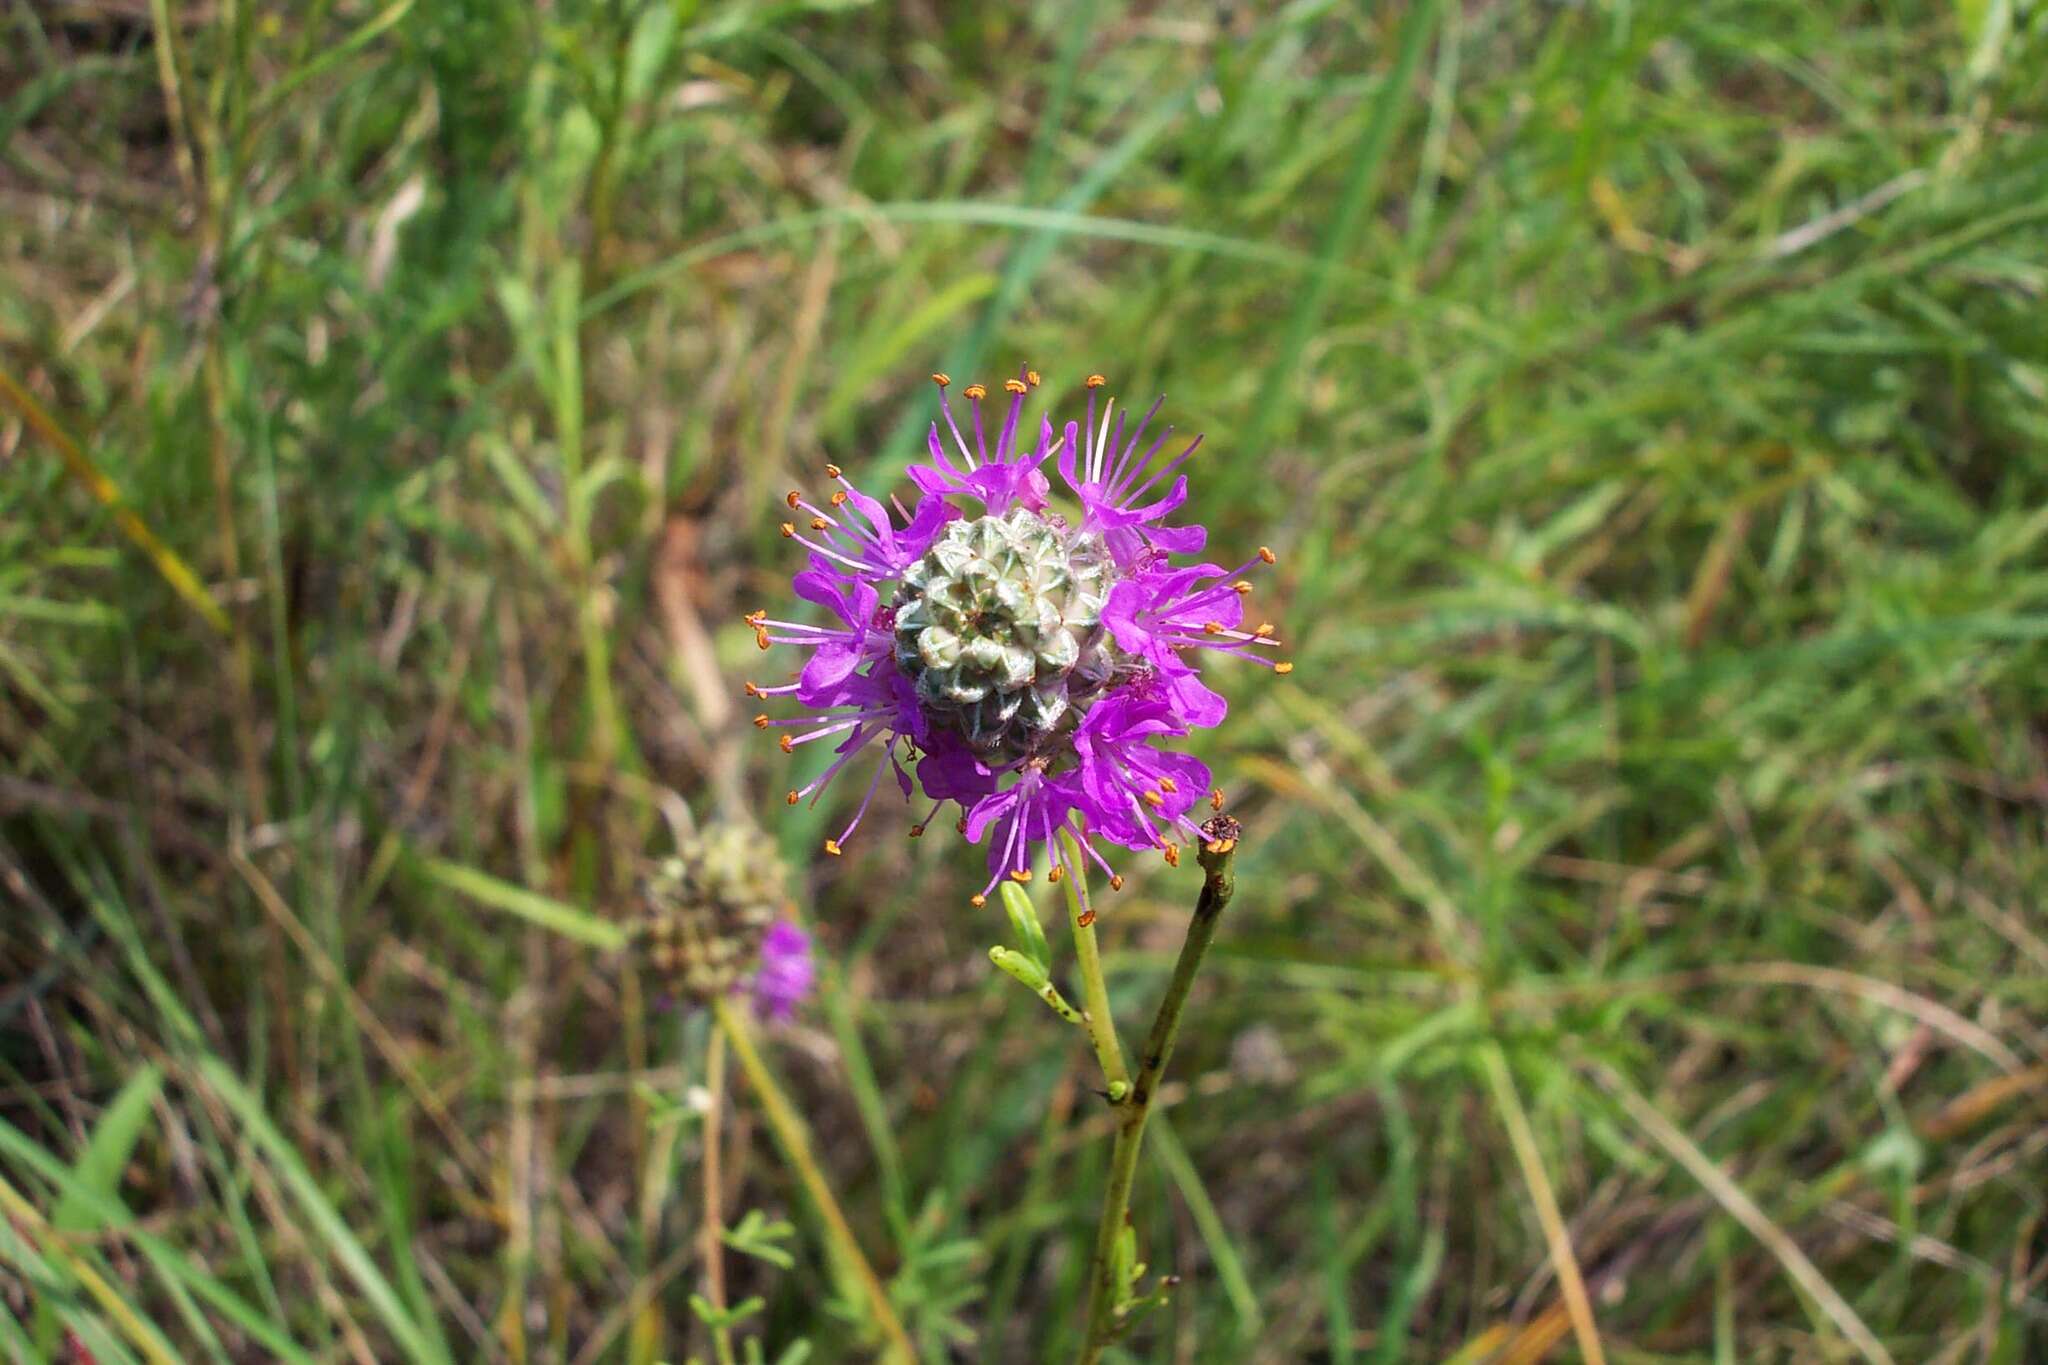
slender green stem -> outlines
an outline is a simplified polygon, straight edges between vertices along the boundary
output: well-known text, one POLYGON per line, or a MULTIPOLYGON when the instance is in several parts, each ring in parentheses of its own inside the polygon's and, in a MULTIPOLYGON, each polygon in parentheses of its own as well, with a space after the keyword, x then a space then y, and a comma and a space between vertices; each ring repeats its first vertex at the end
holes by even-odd
POLYGON ((713 1011, 786 1159, 807 1192, 843 1265, 854 1275, 886 1342, 881 1359, 901 1365, 914 1365, 917 1355, 880 1279, 862 1251, 812 1151, 805 1127, 754 1043, 748 1021, 727 999, 714 1000, 713 1011))
MULTIPOLYGON (((725 1101, 726 1032, 722 1026, 713 1025, 706 1052, 704 1083, 710 1102, 703 1119, 702 1201, 703 1208, 700 1238, 705 1299, 722 1314, 727 1306, 725 1277, 721 1199, 723 1177, 721 1156, 722 1112, 725 1101)), ((721 1320, 712 1330, 714 1353, 720 1365, 734 1365, 735 1358, 729 1326, 721 1320)))
POLYGON ((1065 891, 1083 991, 1083 1020, 1114 1103, 1129 1093, 1130 1080, 1111 1013, 1094 926, 1095 917, 1088 898, 1084 859, 1073 833, 1063 829, 1060 834, 1065 891))
POLYGON ((1150 1108, 1171 1057, 1191 987, 1234 889, 1233 860, 1237 837, 1234 828, 1204 844, 1199 855, 1206 878, 1171 977, 1144 1044, 1137 1076, 1119 1107, 1119 1122, 1097 1235, 1090 1278, 1086 1335, 1078 1358, 1079 1365, 1094 1365, 1124 1328, 1120 1302, 1128 1287, 1117 1282, 1116 1245, 1128 1220, 1129 1203, 1150 1108))

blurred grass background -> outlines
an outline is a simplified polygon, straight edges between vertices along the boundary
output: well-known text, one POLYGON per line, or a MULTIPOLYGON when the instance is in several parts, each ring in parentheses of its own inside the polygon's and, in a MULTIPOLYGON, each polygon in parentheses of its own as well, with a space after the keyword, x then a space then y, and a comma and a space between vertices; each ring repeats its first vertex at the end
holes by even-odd
MULTIPOLYGON (((2048 10, 2030 0, 1173 6, 303 0, 6 0, 0 7, 0 367, 20 389, 0 419, 0 1356, 53 1360, 67 1337, 102 1360, 661 1361, 706 1349, 692 1320, 702 1019, 651 1011, 653 984, 468 894, 509 885, 623 916, 630 865, 692 812, 753 811, 780 834, 830 965, 824 997, 775 1046, 855 1219, 930 1359, 1034 1360, 1072 1350, 1085 1244, 1109 1144, 1081 1041, 987 966, 1000 921, 967 908, 979 855, 873 821, 843 861, 815 854, 834 811, 783 811, 784 759, 745 728, 739 680, 765 665, 737 617, 786 593, 776 499, 830 459, 879 490, 919 447, 932 369, 994 381, 1028 359, 1064 405, 1091 369, 1207 436, 1192 503, 1219 552, 1279 548, 1265 609, 1294 641, 1295 674, 1230 673, 1233 718, 1205 747, 1250 835, 1135 1208, 1150 1259, 1186 1283, 1129 1348, 1142 1361, 2048 1361, 2048 681, 2048 10), (1554 1258, 1568 1246, 1599 1341, 1574 1335, 1554 1258), (195 574, 184 595, 135 540, 139 526, 195 574), (71 466, 21 398, 78 441, 71 466)), ((728 1258, 771 1351, 808 1337, 815 1361, 862 1359, 804 1230, 774 1257, 728 1258)), ((1200 874, 1147 867, 1102 922, 1128 1033, 1149 1010, 1200 874)), ((727 1158, 731 1207, 809 1221, 740 1093, 727 1158)))

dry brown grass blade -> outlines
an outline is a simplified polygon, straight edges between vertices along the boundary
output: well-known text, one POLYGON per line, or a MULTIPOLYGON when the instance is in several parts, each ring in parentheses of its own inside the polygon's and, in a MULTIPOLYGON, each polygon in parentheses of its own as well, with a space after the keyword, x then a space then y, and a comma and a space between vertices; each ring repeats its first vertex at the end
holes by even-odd
POLYGON ((1586 1062, 1585 1067, 1660 1148, 1691 1175, 1719 1204, 1779 1261, 1789 1278, 1804 1291, 1863 1357, 1874 1365, 1893 1365, 1893 1358, 1867 1325, 1787 1233, 1770 1220, 1740 1186, 1651 1102, 1627 1083, 1619 1074, 1599 1062, 1586 1062))
POLYGON ((75 439, 65 432, 32 395, 5 371, 0 369, 0 396, 13 406, 30 429, 56 450, 72 477, 111 514, 120 530, 149 560, 169 586, 222 635, 232 635, 232 628, 226 614, 183 560, 163 543, 124 499, 117 485, 94 463, 75 439))
POLYGON ((1523 1105, 1499 1045, 1491 1043, 1481 1049, 1482 1064, 1542 1230, 1571 1328, 1586 1365, 1604 1365, 1605 1358, 1584 1280, 1564 1220, 1523 1105))

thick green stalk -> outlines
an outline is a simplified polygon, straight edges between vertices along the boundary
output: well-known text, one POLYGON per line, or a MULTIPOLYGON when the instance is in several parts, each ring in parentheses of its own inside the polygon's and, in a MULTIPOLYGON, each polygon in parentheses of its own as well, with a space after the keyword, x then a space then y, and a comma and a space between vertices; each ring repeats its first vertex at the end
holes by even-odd
POLYGON ((1190 989, 1234 889, 1233 863, 1237 832, 1233 821, 1202 846, 1199 856, 1206 877, 1176 964, 1144 1045, 1137 1076, 1118 1106, 1119 1121, 1091 1268, 1086 1330, 1078 1365, 1095 1365, 1108 1345, 1120 1336, 1124 1325, 1117 1310, 1126 1286, 1117 1283, 1115 1246, 1128 1220, 1128 1209, 1149 1110, 1171 1057, 1190 989))
POLYGON ((881 1281, 863 1253, 813 1153, 805 1127, 755 1045, 747 1018, 730 1001, 720 998, 713 1001, 713 1011, 789 1165, 804 1186, 842 1264, 855 1276, 884 1337, 882 1359, 896 1365, 914 1365, 917 1355, 881 1281))
POLYGON ((1129 1093, 1129 1075, 1115 1030, 1094 925, 1095 915, 1088 899, 1085 876, 1086 864, 1073 833, 1063 829, 1060 833, 1065 871, 1065 891, 1083 991, 1083 1021, 1098 1059, 1112 1102, 1119 1102, 1129 1093))

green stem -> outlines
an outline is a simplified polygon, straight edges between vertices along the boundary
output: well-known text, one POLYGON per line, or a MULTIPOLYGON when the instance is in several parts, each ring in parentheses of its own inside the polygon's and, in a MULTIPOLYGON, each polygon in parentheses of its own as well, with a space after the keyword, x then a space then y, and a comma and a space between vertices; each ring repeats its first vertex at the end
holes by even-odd
POLYGON ((755 1045, 747 1018, 725 998, 713 1000, 713 1011, 785 1157, 805 1189, 842 1264, 854 1275, 885 1340, 882 1359, 901 1365, 914 1365, 917 1355, 881 1281, 864 1254, 813 1153, 804 1126, 755 1045))
POLYGON ((1060 834, 1063 856, 1065 890, 1083 992, 1083 1020, 1114 1103, 1120 1101, 1129 1093, 1130 1080, 1113 1021, 1094 926, 1094 914, 1089 903, 1085 875, 1086 864, 1073 833, 1062 828, 1060 834))
POLYGON ((1234 889, 1233 860, 1237 837, 1234 829, 1204 844, 1199 855, 1206 878, 1172 974, 1141 1053, 1138 1074, 1121 1104, 1108 1184, 1097 1230, 1087 1309, 1087 1329, 1077 1365, 1093 1365, 1124 1329, 1121 1300, 1128 1287, 1117 1282, 1115 1246, 1128 1220, 1129 1203, 1149 1111, 1172 1054, 1190 989, 1234 889))

